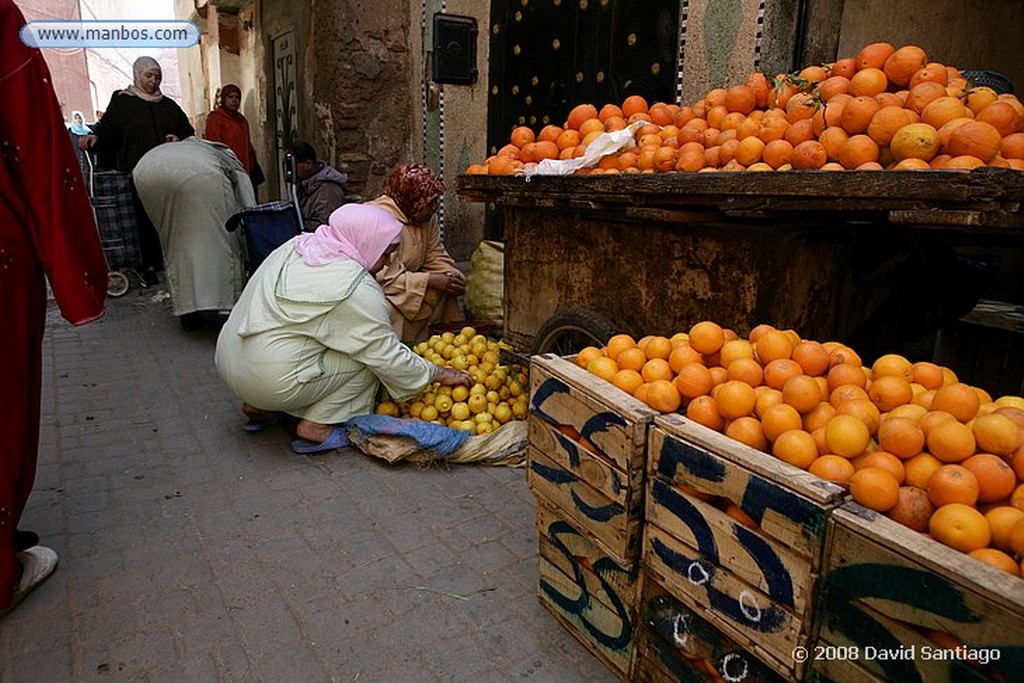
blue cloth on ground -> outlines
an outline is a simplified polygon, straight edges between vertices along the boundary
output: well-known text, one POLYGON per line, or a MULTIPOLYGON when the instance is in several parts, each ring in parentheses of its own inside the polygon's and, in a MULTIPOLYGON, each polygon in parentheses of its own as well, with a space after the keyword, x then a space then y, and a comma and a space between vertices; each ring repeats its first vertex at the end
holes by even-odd
POLYGON ((414 419, 393 417, 384 415, 372 414, 352 417, 343 425, 351 429, 356 429, 367 435, 390 435, 411 438, 422 448, 443 457, 449 456, 461 446, 471 436, 468 431, 455 429, 445 426, 414 419))

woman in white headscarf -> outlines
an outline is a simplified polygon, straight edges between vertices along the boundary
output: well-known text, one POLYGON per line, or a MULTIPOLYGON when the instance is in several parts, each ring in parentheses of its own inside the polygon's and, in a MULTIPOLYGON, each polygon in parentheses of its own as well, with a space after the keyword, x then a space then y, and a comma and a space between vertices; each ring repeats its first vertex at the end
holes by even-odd
POLYGON ((229 388, 245 402, 243 409, 253 422, 275 410, 298 417, 296 451, 304 454, 334 449, 346 443, 339 425, 353 416, 372 412, 379 383, 398 401, 420 392, 431 382, 468 385, 472 382, 467 374, 428 362, 400 342, 391 325, 388 300, 374 277, 399 244, 403 225, 382 208, 348 203, 331 213, 328 225, 322 225, 314 232, 296 237, 272 252, 254 273, 220 333, 215 354, 216 369, 229 388))
MULTIPOLYGON (((148 151, 165 142, 178 141, 194 135, 195 131, 182 109, 171 99, 163 95, 160 89, 162 71, 155 59, 141 56, 133 64, 134 82, 124 89, 114 93, 102 118, 94 124, 92 134, 82 137, 79 142, 81 149, 97 147, 100 153, 109 153, 115 160, 115 169, 130 175, 138 162, 148 151)), ((134 195, 143 263, 147 270, 162 270, 163 258, 158 236, 135 193, 134 195)))

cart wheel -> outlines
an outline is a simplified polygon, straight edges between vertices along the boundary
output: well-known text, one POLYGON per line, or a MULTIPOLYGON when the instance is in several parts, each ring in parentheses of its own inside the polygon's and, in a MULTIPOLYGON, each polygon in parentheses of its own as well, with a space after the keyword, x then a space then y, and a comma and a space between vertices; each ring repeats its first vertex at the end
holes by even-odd
POLYGON ((531 354, 553 353, 562 356, 574 354, 587 346, 603 346, 611 336, 622 330, 601 314, 585 309, 570 309, 558 313, 547 320, 535 337, 531 354))
POLYGON ((108 274, 107 295, 111 297, 119 297, 124 295, 129 289, 129 281, 126 275, 119 271, 110 271, 108 274))

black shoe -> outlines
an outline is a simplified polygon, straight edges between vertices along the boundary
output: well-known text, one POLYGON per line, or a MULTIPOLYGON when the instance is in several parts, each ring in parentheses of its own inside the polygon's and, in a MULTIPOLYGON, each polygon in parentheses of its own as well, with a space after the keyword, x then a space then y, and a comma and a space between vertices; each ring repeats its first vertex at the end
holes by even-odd
POLYGON ((153 286, 159 284, 159 277, 155 269, 151 268, 147 268, 143 274, 143 279, 145 283, 149 286, 153 286))
POLYGON ((16 552, 21 552, 37 545, 38 545, 40 538, 38 534, 30 531, 16 530, 14 536, 14 548, 16 552))

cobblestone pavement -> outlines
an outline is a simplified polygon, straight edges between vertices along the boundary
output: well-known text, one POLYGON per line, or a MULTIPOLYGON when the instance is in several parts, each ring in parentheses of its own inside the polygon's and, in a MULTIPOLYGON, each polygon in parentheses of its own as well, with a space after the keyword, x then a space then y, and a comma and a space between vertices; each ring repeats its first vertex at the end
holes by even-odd
POLYGON ((213 366, 214 331, 182 332, 159 290, 134 288, 123 298, 110 300, 104 320, 74 329, 51 310, 45 345, 42 439, 37 482, 22 527, 38 531, 61 558, 56 574, 0 623, 0 680, 4 683, 86 681, 454 681, 601 682, 616 679, 538 604, 533 502, 521 469, 456 466, 449 469, 390 466, 351 449, 310 458, 293 454, 283 430, 244 434, 238 403, 220 383, 213 366))

